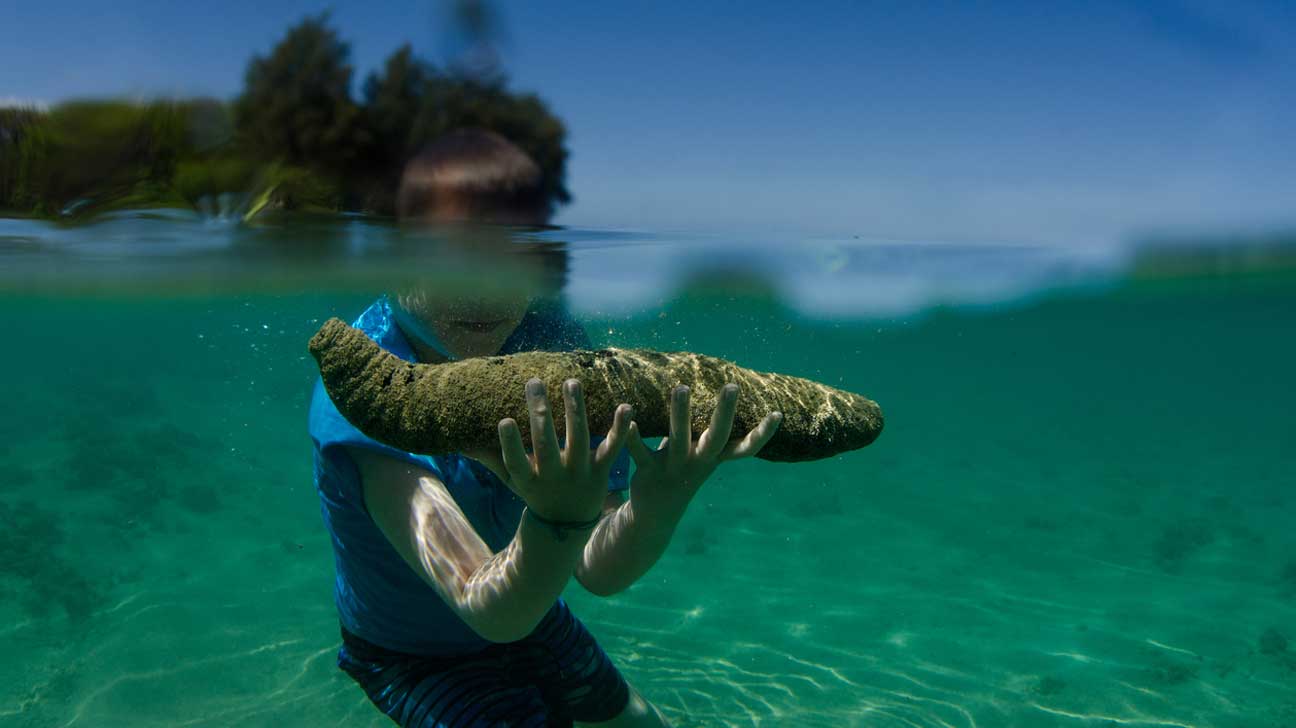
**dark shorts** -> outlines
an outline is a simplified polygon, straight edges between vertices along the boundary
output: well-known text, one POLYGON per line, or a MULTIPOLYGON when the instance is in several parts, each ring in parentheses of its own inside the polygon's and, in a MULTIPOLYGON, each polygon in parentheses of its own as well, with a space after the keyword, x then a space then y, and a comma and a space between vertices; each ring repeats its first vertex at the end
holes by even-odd
POLYGON ((492 645, 478 653, 452 658, 408 655, 373 645, 342 629, 343 645, 338 654, 338 666, 355 680, 379 709, 404 728, 471 728, 572 726, 573 721, 594 722, 610 720, 623 711, 629 700, 628 684, 603 650, 562 601, 558 602, 529 636, 517 642, 492 645))

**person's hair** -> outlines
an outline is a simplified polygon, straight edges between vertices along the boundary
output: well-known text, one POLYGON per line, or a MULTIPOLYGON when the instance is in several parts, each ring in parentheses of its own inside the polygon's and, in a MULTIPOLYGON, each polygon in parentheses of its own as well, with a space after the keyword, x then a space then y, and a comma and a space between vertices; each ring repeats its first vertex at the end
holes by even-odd
POLYGON ((468 221, 511 224, 536 224, 546 222, 551 208, 541 192, 542 175, 539 166, 521 149, 497 133, 482 129, 459 129, 434 140, 405 166, 397 196, 397 215, 405 220, 441 217, 443 221, 468 221))

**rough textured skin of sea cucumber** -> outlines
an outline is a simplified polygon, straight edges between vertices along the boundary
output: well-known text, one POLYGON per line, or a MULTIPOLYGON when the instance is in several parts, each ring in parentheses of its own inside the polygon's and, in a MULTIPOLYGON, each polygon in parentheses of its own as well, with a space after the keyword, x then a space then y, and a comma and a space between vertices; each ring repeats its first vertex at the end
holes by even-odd
POLYGON ((632 404, 641 434, 647 438, 668 435, 670 393, 679 383, 691 387, 691 421, 695 437, 707 427, 721 389, 729 381, 741 386, 732 436, 741 437, 771 411, 783 412, 783 423, 757 457, 774 461, 805 461, 825 458, 871 444, 882 431, 883 417, 879 406, 868 398, 806 379, 749 370, 723 359, 685 352, 667 353, 638 349, 613 349, 526 353, 469 359, 443 364, 411 364, 383 350, 362 332, 335 318, 326 322, 310 341, 309 349, 318 362, 325 388, 343 416, 373 439, 409 452, 432 454, 498 448, 498 421, 507 417, 515 419, 529 443, 528 418, 523 394, 526 381, 539 377, 546 385, 559 437, 565 426, 560 386, 569 377, 581 381, 591 434, 606 433, 618 403, 632 404))

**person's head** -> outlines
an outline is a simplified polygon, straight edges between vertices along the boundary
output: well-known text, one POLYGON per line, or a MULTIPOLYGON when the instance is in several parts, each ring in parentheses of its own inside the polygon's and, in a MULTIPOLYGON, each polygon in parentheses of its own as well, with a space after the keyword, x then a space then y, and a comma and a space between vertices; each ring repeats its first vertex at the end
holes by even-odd
POLYGON ((536 226, 547 222, 549 205, 542 195, 540 169, 525 152, 496 133, 475 128, 455 131, 431 143, 405 167, 396 203, 401 224, 435 233, 427 243, 436 247, 437 283, 412 286, 396 294, 398 322, 423 359, 448 352, 457 358, 495 354, 514 330, 536 298, 557 298, 565 281, 568 259, 564 248, 552 243, 518 244, 506 225, 536 226))
POLYGON ((549 219, 550 204, 543 194, 541 170, 534 160, 520 148, 497 133, 481 129, 462 129, 444 135, 428 145, 405 166, 397 196, 397 216, 405 224, 478 223, 509 225, 544 225, 549 219))

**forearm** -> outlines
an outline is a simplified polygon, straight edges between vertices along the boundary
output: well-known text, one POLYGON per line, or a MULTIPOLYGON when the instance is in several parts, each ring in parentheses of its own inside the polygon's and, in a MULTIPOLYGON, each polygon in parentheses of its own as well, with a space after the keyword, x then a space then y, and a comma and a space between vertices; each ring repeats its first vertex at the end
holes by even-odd
POLYGON ((524 516, 513 539, 505 549, 489 557, 467 578, 454 596, 458 614, 476 631, 492 642, 509 642, 521 639, 531 632, 555 602, 568 582, 581 557, 587 534, 569 531, 565 540, 558 540, 547 528, 524 516))
POLYGON ((594 532, 586 545, 575 575, 579 582, 592 593, 605 596, 623 591, 649 571, 665 551, 672 537, 678 519, 672 518, 651 519, 635 512, 632 500, 626 502, 611 515, 603 520, 594 532))

